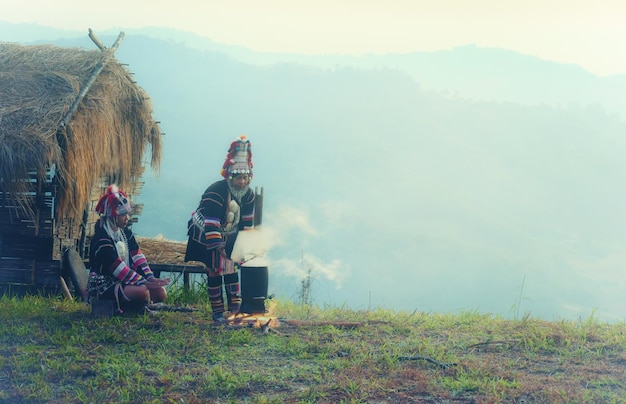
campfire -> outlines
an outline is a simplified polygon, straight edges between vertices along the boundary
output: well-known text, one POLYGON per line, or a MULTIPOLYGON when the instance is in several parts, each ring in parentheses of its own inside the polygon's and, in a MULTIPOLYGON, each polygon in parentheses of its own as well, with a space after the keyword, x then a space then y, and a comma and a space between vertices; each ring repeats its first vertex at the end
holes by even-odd
POLYGON ((268 309, 263 313, 239 313, 235 315, 227 316, 228 324, 231 326, 243 326, 251 328, 262 328, 266 333, 269 328, 275 328, 279 327, 279 322, 276 316, 272 314, 274 303, 270 302, 268 309))

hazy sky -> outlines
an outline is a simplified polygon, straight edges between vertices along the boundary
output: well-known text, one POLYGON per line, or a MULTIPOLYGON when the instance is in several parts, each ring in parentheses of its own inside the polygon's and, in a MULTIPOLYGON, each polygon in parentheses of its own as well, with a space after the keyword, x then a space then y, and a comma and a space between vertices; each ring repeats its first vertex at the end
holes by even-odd
POLYGON ((504 48, 558 62, 577 64, 598 75, 626 74, 626 48, 622 45, 626 34, 626 3, 622 0, 513 0, 375 0, 267 0, 219 0, 111 0, 104 2, 77 0, 0 0, 0 20, 16 23, 36 23, 46 26, 75 30, 95 29, 96 33, 109 29, 129 29, 151 26, 168 27, 191 31, 220 43, 246 46, 254 50, 297 53, 350 53, 355 54, 439 50, 467 44, 504 48))

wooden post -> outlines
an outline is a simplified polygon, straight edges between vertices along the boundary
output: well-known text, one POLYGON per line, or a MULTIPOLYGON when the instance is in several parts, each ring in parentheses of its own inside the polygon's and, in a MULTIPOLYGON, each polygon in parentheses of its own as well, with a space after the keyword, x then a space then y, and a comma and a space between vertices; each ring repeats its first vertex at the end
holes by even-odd
POLYGON ((263 198, 263 195, 264 191, 262 186, 259 193, 259 187, 255 188, 255 209, 254 226, 260 226, 262 223, 263 198))
POLYGON ((86 242, 87 228, 89 215, 89 211, 86 206, 83 212, 83 214, 81 226, 81 233, 79 241, 78 250, 80 257, 84 259, 85 258, 86 242))
POLYGON ((71 300, 73 299, 68 287, 63 277, 61 275, 60 279, 61 287, 67 300, 71 300))

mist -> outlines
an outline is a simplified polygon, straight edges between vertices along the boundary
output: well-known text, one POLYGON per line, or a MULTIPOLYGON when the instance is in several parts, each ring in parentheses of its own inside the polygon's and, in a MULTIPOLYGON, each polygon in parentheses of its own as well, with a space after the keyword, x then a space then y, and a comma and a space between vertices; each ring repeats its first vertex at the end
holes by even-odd
MULTIPOLYGON (((576 67, 519 55, 514 70, 510 64, 512 51, 461 48, 444 57, 437 53, 357 59, 328 55, 323 58, 255 54, 206 41, 202 47, 137 34, 128 34, 116 54, 151 97, 164 134, 164 155, 159 175, 146 171, 143 192, 135 200, 145 206, 134 231, 141 236, 185 241, 186 223, 205 188, 217 179, 230 142, 242 133, 251 139, 255 168, 252 186, 264 189, 263 224, 256 230, 270 270, 269 292, 288 299, 299 299, 303 277, 312 275, 311 293, 313 304, 346 306, 363 311, 380 307, 403 311, 446 312, 473 311, 511 318, 529 315, 550 320, 597 318, 608 321, 624 321, 626 276, 625 229, 626 129, 621 107, 625 104, 626 77, 599 78, 576 67)), ((55 39, 56 44, 94 48, 86 39, 55 39)))

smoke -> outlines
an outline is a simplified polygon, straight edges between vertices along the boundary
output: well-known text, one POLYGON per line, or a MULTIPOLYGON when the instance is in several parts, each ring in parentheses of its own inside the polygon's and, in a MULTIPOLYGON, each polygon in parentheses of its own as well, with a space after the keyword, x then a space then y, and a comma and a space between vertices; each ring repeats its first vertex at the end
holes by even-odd
MULTIPOLYGON (((341 288, 343 283, 350 275, 350 267, 341 260, 333 257, 322 258, 305 251, 326 251, 315 246, 319 240, 329 240, 328 205, 320 205, 320 212, 315 212, 315 217, 320 219, 315 222, 323 231, 314 226, 309 208, 300 208, 282 205, 264 215, 268 220, 255 231, 260 234, 256 241, 253 236, 245 243, 250 245, 250 252, 255 248, 259 251, 264 250, 268 252, 266 256, 274 273, 283 275, 301 280, 310 275, 314 279, 322 279, 332 282, 336 288, 341 288)), ((244 231, 241 235, 246 236, 244 231)))
POLYGON ((316 236, 318 233, 311 224, 306 212, 295 208, 282 206, 270 214, 265 214, 269 219, 266 224, 262 224, 251 230, 246 230, 239 232, 231 257, 235 261, 246 261, 257 258, 269 259, 268 254, 274 247, 284 245, 286 240, 292 239, 294 233, 299 235, 316 236))
POLYGON ((256 228, 258 229, 240 231, 237 236, 236 242, 231 253, 231 259, 236 262, 247 262, 254 260, 257 265, 261 259, 264 263, 267 259, 267 252, 271 249, 274 238, 272 236, 273 232, 271 228, 256 228))
POLYGON ((326 263, 314 256, 309 254, 304 254, 300 260, 286 259, 279 259, 272 262, 272 269, 277 271, 282 274, 300 279, 303 279, 310 275, 314 279, 322 278, 334 283, 336 289, 340 289, 345 281, 350 275, 350 268, 341 261, 336 259, 326 263))

